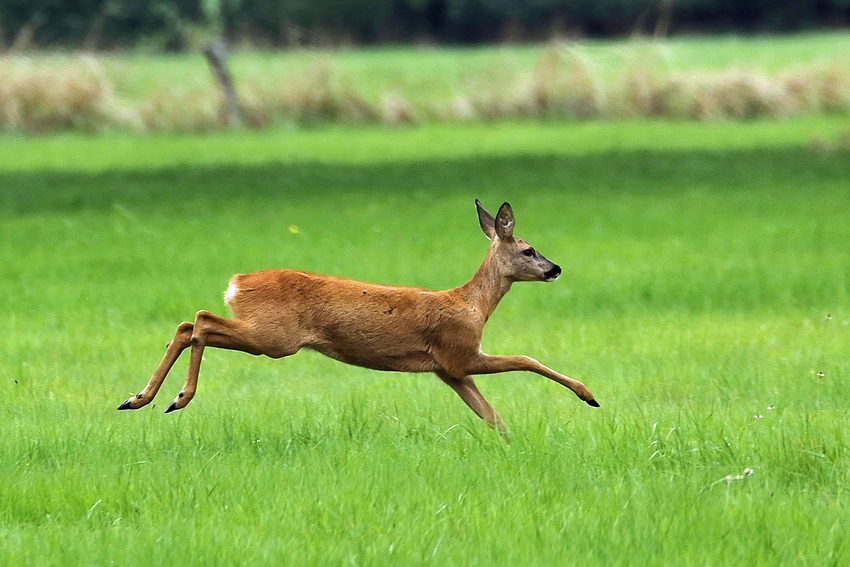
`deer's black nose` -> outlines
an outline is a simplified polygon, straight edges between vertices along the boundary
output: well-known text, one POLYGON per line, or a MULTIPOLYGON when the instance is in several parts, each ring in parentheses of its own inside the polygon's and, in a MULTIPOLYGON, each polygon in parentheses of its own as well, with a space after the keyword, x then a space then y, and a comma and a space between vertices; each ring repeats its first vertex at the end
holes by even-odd
POLYGON ((548 280, 553 280, 557 278, 561 273, 561 269, 558 265, 554 265, 551 269, 544 273, 544 277, 548 280))

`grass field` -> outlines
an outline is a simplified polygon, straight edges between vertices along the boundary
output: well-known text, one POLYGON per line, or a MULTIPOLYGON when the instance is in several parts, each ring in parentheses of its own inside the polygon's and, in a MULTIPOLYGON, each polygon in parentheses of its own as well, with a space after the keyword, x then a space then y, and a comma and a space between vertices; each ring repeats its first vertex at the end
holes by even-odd
POLYGON ((847 126, 837 119, 811 118, 784 122, 700 124, 645 122, 428 126, 413 130, 359 128, 207 136, 5 138, 0 159, 0 423, 0 565, 213 565, 240 564, 343 565, 843 565, 849 560, 850 356, 850 155, 812 150, 811 137, 830 138, 847 126), (517 232, 565 269, 553 284, 516 284, 485 328, 485 352, 527 354, 589 385, 603 407, 589 408, 560 386, 532 374, 482 376, 478 385, 506 420, 514 441, 508 446, 434 376, 379 373, 346 366, 307 351, 279 361, 207 349, 197 397, 184 411, 162 415, 181 385, 186 359, 179 361, 153 405, 136 412, 115 412, 116 405, 146 384, 177 324, 201 308, 223 313, 221 294, 231 274, 278 265, 387 283, 443 288, 459 285, 473 273, 487 249, 473 210, 476 196, 491 209, 509 199, 517 215, 517 232))
MULTIPOLYGON (((514 121, 531 118, 564 120, 656 118, 707 121, 850 114, 850 36, 845 31, 791 36, 749 37, 679 37, 657 42, 641 39, 610 41, 553 42, 547 45, 513 45, 470 48, 397 47, 361 49, 263 51, 234 49, 228 61, 242 104, 242 125, 255 129, 288 126, 340 124, 413 124, 514 121)), ((199 49, 185 54, 167 56, 139 53, 18 53, 0 57, 0 131, 26 133, 67 131, 206 132, 225 129, 232 123, 222 118, 218 89, 199 49)))
MULTIPOLYGON (((472 78, 507 68, 531 70, 538 63, 546 45, 507 45, 499 47, 492 46, 457 48, 410 47, 405 46, 363 49, 269 51, 235 49, 229 60, 237 85, 247 82, 276 84, 297 81, 319 62, 331 64, 345 81, 354 81, 368 99, 378 98, 389 89, 419 99, 448 98, 472 78)), ((660 56, 665 64, 678 71, 717 71, 730 68, 775 72, 795 67, 850 63, 847 52, 850 42, 850 35, 841 32, 777 36, 750 37, 738 36, 676 37, 657 44, 649 41, 587 40, 564 43, 586 56, 591 66, 606 76, 621 73, 631 56, 651 54, 653 58, 660 56)), ((209 85, 213 79, 200 52, 167 56, 129 51, 100 58, 105 72, 121 96, 131 100, 142 99, 166 87, 189 88, 198 84, 209 85)), ((49 55, 37 54, 36 60, 62 67, 68 65, 75 56, 62 52, 49 55)))

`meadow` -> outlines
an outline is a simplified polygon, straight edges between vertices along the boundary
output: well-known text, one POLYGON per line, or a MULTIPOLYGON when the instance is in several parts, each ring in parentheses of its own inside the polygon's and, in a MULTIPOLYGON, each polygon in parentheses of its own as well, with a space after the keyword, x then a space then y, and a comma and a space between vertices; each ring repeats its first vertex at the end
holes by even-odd
POLYGON ((833 116, 789 120, 711 123, 623 121, 427 125, 413 130, 372 127, 227 132, 211 135, 5 137, 0 155, 0 425, 0 565, 187 565, 270 564, 335 565, 842 565, 848 561, 850 372, 850 155, 831 146, 847 123, 833 116), (132 413, 114 408, 146 383, 179 322, 201 308, 224 314, 221 295, 231 274, 269 267, 291 267, 383 283, 445 288, 462 284, 475 271, 487 248, 475 215, 475 197, 492 210, 509 200, 517 216, 516 231, 565 270, 557 282, 515 284, 485 328, 483 350, 493 354, 526 354, 589 385, 603 407, 593 409, 542 376, 515 373, 481 377, 477 384, 507 422, 513 440, 507 445, 434 376, 374 372, 347 366, 306 351, 281 361, 207 348, 197 396, 184 411, 162 414, 182 383, 187 358, 179 360, 153 405, 132 413))
MULTIPOLYGON (((241 101, 241 125, 254 129, 335 124, 381 124, 390 125, 516 121, 530 118, 564 120, 658 118, 704 121, 739 120, 850 113, 850 36, 842 32, 783 36, 749 37, 679 37, 655 41, 642 38, 627 40, 553 41, 546 45, 516 45, 451 48, 395 46, 367 49, 296 49, 280 52, 234 47, 228 60, 241 101)), ((0 131, 34 133, 63 131, 206 132, 225 129, 234 123, 223 116, 216 84, 198 48, 184 54, 28 52, 0 55, 0 131)))

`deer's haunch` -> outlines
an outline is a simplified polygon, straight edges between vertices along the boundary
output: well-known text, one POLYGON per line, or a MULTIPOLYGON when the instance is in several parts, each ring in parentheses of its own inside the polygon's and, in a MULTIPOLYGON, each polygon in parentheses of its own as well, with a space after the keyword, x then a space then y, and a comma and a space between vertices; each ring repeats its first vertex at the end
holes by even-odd
POLYGON ((228 319, 203 310, 197 313, 193 323, 181 322, 151 380, 139 394, 124 401, 117 409, 138 409, 152 400, 182 350, 192 348, 184 387, 165 412, 184 408, 195 394, 203 349, 208 346, 279 358, 293 354, 304 346, 343 362, 372 369, 408 372, 433 372, 460 395, 461 399, 481 418, 505 435, 503 420, 477 389, 471 375, 520 370, 535 372, 566 387, 591 406, 599 407, 588 387, 525 356, 490 356, 479 350, 483 327, 503 296, 515 281, 554 281, 562 270, 523 240, 513 236, 514 216, 509 203, 503 203, 494 219, 476 200, 479 224, 491 242, 486 257, 472 278, 460 287, 440 292, 410 287, 385 286, 291 270, 267 270, 233 276, 224 297, 234 316, 228 319))

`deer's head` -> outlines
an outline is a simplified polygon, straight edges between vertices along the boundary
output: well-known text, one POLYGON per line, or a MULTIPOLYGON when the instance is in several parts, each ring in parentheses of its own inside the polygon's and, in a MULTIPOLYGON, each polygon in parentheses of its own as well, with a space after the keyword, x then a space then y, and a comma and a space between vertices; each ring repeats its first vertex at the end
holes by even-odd
POLYGON ((511 206, 506 202, 501 205, 495 218, 483 208, 480 202, 476 200, 477 211, 480 225, 483 232, 491 241, 491 252, 501 275, 511 281, 553 281, 561 274, 561 268, 546 258, 524 240, 513 236, 515 221, 511 206))

